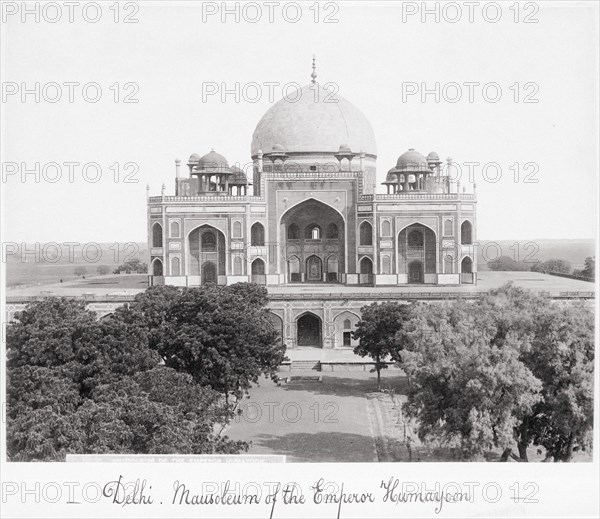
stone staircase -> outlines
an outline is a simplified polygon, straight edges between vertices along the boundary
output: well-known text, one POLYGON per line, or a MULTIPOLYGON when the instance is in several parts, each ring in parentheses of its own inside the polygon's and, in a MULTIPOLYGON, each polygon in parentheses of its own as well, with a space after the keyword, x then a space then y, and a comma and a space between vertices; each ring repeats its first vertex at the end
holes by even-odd
POLYGON ((317 360, 296 360, 291 362, 291 371, 316 371, 321 372, 321 362, 317 360))

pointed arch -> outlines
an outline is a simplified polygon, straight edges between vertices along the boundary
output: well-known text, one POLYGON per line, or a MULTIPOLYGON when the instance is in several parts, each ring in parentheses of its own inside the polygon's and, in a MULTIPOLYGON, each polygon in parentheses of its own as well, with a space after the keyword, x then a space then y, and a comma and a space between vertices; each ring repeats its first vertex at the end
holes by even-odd
POLYGON ((453 231, 453 223, 452 219, 448 218, 444 220, 443 236, 451 236, 454 234, 453 231))
POLYGON ((255 222, 251 228, 251 246, 265 246, 265 233, 264 226, 259 222, 255 222))
POLYGON ((461 244, 469 245, 473 243, 472 240, 472 223, 468 220, 464 220, 461 225, 461 244))
POLYGON ((319 282, 323 280, 323 265, 322 261, 320 257, 316 255, 310 255, 306 260, 306 266, 305 270, 306 274, 306 280, 310 282, 319 282))
POLYGON ((383 220, 381 224, 381 234, 383 237, 387 237, 391 236, 391 224, 389 220, 383 220))
POLYGON ((179 257, 175 256, 171 258, 171 268, 170 272, 172 276, 180 276, 181 274, 181 261, 179 257))
POLYGON ((163 231, 162 226, 159 222, 155 222, 152 227, 152 248, 163 248, 163 231))
POLYGON ((266 284, 265 265, 264 261, 260 258, 256 258, 251 265, 251 278, 252 282, 263 285, 266 284))
POLYGON ((386 254, 381 256, 381 265, 382 265, 381 269, 381 273, 384 274, 391 274, 391 260, 390 256, 386 254))
MULTIPOLYGON (((188 275, 200 277, 200 284, 203 280, 202 269, 205 262, 214 262, 217 270, 216 276, 224 276, 227 274, 226 269, 226 256, 225 235, 223 231, 209 224, 202 224, 190 230, 187 234, 188 253, 185 256, 185 268, 188 275)), ((215 278, 215 284, 218 278, 215 278)))
POLYGON ((296 327, 297 345, 307 347, 322 347, 322 321, 320 317, 309 311, 307 311, 299 315, 296 319, 296 327))
POLYGON ((202 264, 201 273, 201 282, 203 285, 208 284, 217 284, 217 273, 216 264, 212 261, 207 261, 202 264))
POLYGON ((152 275, 155 276, 160 277, 164 275, 163 263, 161 259, 157 258, 155 258, 152 263, 152 275))
POLYGON ((461 263, 461 273, 472 273, 473 261, 471 257, 467 255, 462 258, 461 263))
POLYGON ((340 216, 345 224, 346 219, 343 213, 325 201, 319 200, 313 197, 311 197, 299 201, 287 208, 285 212, 281 215, 280 220, 280 224, 286 215, 291 211, 298 206, 309 202, 313 202, 319 204, 321 204, 334 211, 340 216))
POLYGON ((359 231, 359 244, 362 246, 372 246, 373 242, 373 233, 372 226, 369 221, 364 221, 360 224, 359 231))
POLYGON ((408 282, 411 284, 419 284, 424 283, 424 270, 422 261, 418 260, 412 260, 408 265, 408 282))
POLYGON ((454 273, 454 259, 452 255, 448 254, 446 254, 443 261, 444 271, 445 274, 450 274, 454 273))
POLYGON ((298 256, 292 255, 287 259, 288 273, 288 281, 294 283, 301 282, 300 260, 298 256))
POLYGON ((352 337, 352 333, 360 320, 360 316, 355 312, 344 310, 335 315, 332 320, 334 327, 334 338, 335 342, 334 346, 337 347, 349 348, 357 345, 358 341, 352 337))
POLYGON ((242 236, 242 225, 240 221, 234 221, 233 226, 233 233, 232 233, 234 238, 241 238, 242 236))
POLYGON ((305 227, 304 234, 304 238, 307 239, 317 240, 321 239, 321 227, 316 223, 311 223, 305 227))
POLYGON ((180 226, 179 222, 175 220, 171 222, 170 227, 170 236, 173 238, 180 238, 180 226))
POLYGON ((201 252, 215 252, 217 249, 217 240, 216 235, 212 232, 204 232, 201 236, 201 252))

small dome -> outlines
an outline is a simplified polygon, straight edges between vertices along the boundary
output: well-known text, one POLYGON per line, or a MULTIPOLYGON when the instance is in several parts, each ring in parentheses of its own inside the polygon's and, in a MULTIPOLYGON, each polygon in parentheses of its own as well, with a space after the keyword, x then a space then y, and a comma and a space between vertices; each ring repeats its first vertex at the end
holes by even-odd
POLYGON ((213 150, 198 159, 198 169, 205 171, 222 171, 229 168, 229 165, 225 157, 217 153, 213 150))
POLYGON ((387 173, 385 182, 383 183, 397 183, 396 170, 395 168, 391 168, 387 173))
POLYGON ((244 171, 236 166, 232 166, 230 169, 232 175, 229 179, 229 185, 246 185, 250 184, 244 171))
POLYGON ((430 162, 439 162, 439 157, 437 153, 433 151, 427 155, 427 161, 430 162))
POLYGON ((428 165, 427 160, 423 155, 411 148, 400 156, 397 161, 396 167, 395 169, 397 173, 402 173, 407 172, 411 173, 430 172, 428 165))
POLYGON ((347 153, 351 153, 351 148, 346 144, 341 144, 339 148, 339 152, 341 153, 343 152, 347 153))
POLYGON ((280 144, 279 145, 278 143, 274 145, 272 149, 273 152, 285 152, 285 148, 280 144))
POLYGON ((200 156, 196 153, 193 153, 189 158, 188 162, 191 163, 196 163, 200 160, 200 156))

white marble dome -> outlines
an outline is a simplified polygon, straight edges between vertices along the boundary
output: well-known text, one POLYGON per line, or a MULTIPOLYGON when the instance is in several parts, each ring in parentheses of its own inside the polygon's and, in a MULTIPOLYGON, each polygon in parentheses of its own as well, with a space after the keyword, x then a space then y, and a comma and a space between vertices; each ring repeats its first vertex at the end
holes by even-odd
POLYGON ((254 159, 261 149, 266 153, 276 145, 282 146, 287 154, 300 153, 338 153, 341 145, 348 146, 353 153, 365 152, 366 154, 376 156, 377 152, 374 132, 369 122, 359 109, 338 94, 332 95, 330 91, 316 83, 307 85, 275 103, 264 115, 258 123, 254 132, 251 147, 251 154, 254 159))

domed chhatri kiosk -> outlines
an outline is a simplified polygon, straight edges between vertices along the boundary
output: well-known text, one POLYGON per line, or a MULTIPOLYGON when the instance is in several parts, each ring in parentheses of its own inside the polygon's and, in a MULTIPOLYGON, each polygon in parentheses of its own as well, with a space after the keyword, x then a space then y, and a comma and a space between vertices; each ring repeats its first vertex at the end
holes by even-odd
MULTIPOLYGON (((342 97, 316 83, 314 64, 311 83, 275 103, 256 124, 247 167, 231 166, 226 157, 213 150, 203 155, 191 154, 186 168, 176 159, 175 196, 167 195, 164 184, 161 196, 148 196, 149 279, 152 285, 196 286, 207 283, 226 284, 248 281, 266 285, 272 293, 306 294, 309 300, 325 290, 344 293, 349 286, 394 287, 410 290, 412 286, 474 284, 477 280, 477 261, 474 246, 476 235, 476 197, 451 180, 446 166, 434 151, 425 156, 412 148, 401 154, 382 182, 385 193, 376 194, 377 147, 372 127, 361 111, 342 97)), ((323 342, 324 332, 312 336, 323 342)), ((315 323, 328 317, 316 314, 315 323)))

